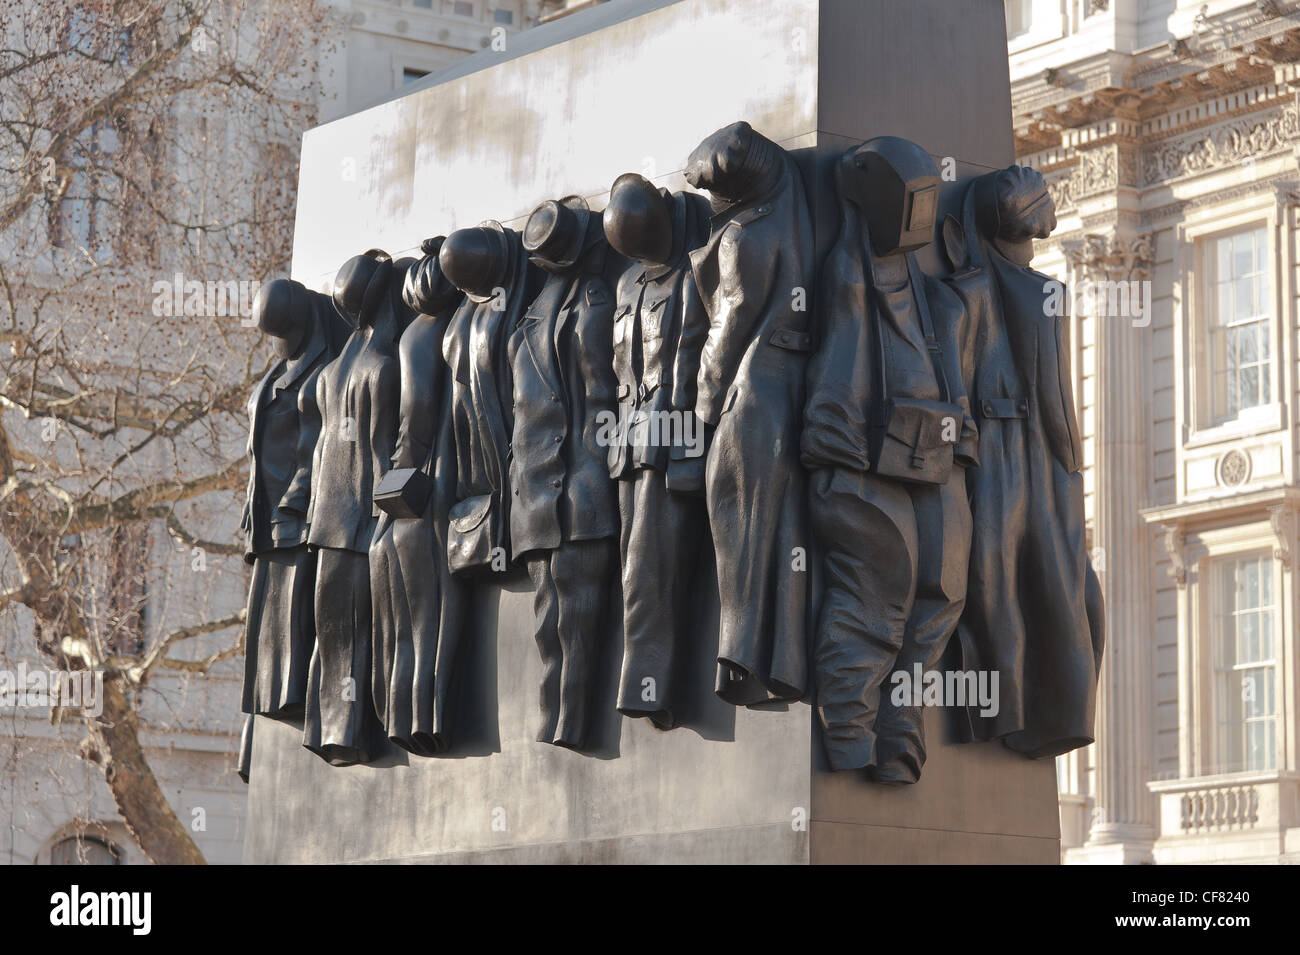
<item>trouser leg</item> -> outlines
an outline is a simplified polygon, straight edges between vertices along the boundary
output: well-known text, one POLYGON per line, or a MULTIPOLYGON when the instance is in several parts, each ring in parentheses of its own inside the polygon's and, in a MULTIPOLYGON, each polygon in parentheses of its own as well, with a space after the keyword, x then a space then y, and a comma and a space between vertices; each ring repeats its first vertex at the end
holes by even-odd
POLYGON ((914 695, 910 692, 894 694, 895 687, 910 689, 918 667, 923 674, 937 666, 964 608, 971 537, 971 515, 966 489, 964 469, 955 468, 945 486, 913 488, 919 547, 916 596, 908 621, 904 642, 889 682, 885 688, 877 721, 878 751, 877 780, 895 782, 916 782, 926 759, 922 707, 913 705, 914 695), (893 674, 907 673, 907 679, 896 683, 893 674))
POLYGON ((857 769, 873 765, 875 758, 875 725, 881 686, 899 651, 915 593, 917 561, 916 526, 910 496, 899 485, 846 470, 816 474, 810 499, 810 517, 823 553, 825 587, 814 647, 818 714, 831 769, 857 769))
POLYGON ((559 714, 553 742, 557 745, 580 749, 587 736, 590 705, 599 653, 609 575, 613 565, 611 541, 603 540, 567 542, 551 554, 551 574, 558 597, 557 635, 562 657, 559 681, 559 714))
POLYGON ((559 717, 560 681, 562 662, 562 652, 557 630, 559 621, 559 599, 552 574, 550 551, 533 551, 526 558, 527 569, 534 589, 535 637, 542 663, 542 678, 540 688, 540 704, 542 723, 537 736, 538 742, 550 742, 554 740, 559 717))
POLYGON ((681 641, 687 638, 685 612, 689 604, 699 550, 706 522, 700 499, 668 492, 662 472, 642 469, 631 482, 620 482, 620 502, 623 520, 622 541, 622 574, 625 642, 617 707, 624 715, 650 718, 661 730, 674 726, 672 694, 681 641))

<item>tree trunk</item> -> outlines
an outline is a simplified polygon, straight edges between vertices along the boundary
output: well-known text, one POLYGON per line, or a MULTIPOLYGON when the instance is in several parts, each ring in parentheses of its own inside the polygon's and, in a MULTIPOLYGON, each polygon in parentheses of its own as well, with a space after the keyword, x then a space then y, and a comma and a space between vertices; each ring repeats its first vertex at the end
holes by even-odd
POLYGON ((140 742, 138 718, 118 679, 106 679, 103 690, 104 710, 98 719, 86 719, 93 737, 99 747, 105 777, 121 817, 143 851, 155 864, 206 864, 204 857, 189 833, 177 817, 157 782, 140 742))

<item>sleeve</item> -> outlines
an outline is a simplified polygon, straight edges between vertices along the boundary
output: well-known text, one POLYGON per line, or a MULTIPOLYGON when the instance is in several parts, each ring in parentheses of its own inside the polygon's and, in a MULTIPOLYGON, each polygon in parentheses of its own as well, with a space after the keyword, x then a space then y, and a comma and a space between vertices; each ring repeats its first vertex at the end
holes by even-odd
POLYGON ((1071 379, 1068 325, 1064 320, 1047 315, 1039 321, 1051 324, 1039 334, 1038 369, 1038 403, 1041 410, 1044 426, 1054 456, 1070 474, 1082 469, 1082 447, 1076 418, 1071 379))
POLYGON ((680 334, 674 364, 671 404, 674 409, 685 411, 696 409, 701 355, 710 331, 709 317, 699 293, 693 274, 688 271, 683 279, 680 298, 680 334))
POLYGON ((719 285, 711 318, 711 325, 700 363, 696 412, 707 424, 716 425, 722 411, 722 406, 758 320, 770 300, 774 278, 779 272, 779 251, 769 258, 749 239, 752 234, 745 227, 732 224, 720 239, 717 252, 719 285))
MULTIPOLYGON (((373 496, 391 465, 395 452, 399 410, 401 401, 398 361, 391 358, 382 363, 373 380, 371 399, 371 417, 370 444, 372 456, 372 484, 370 495, 373 502, 373 496)), ((379 508, 372 503, 372 516, 379 517, 379 508)))
POLYGON ((435 397, 433 393, 435 378, 432 369, 421 367, 424 361, 441 359, 433 355, 427 347, 426 335, 410 333, 415 329, 409 329, 401 338, 399 348, 399 375, 400 379, 399 420, 395 449, 391 463, 393 468, 422 468, 429 458, 435 438, 437 419, 434 413, 435 397))
POLYGON ((316 448, 321 430, 321 415, 314 396, 317 372, 312 372, 301 388, 298 397, 299 424, 296 456, 297 468, 279 503, 280 510, 304 516, 308 509, 316 448))
POLYGON ((859 471, 868 470, 868 441, 869 418, 878 386, 871 357, 872 339, 862 264, 843 242, 834 248, 823 269, 822 292, 818 299, 822 340, 810 362, 807 375, 807 395, 801 439, 801 461, 808 470, 841 467, 859 471))
POLYGON ((283 509, 292 497, 306 504, 306 523, 311 524, 315 501, 315 483, 312 478, 318 472, 323 443, 320 439, 324 417, 324 387, 320 377, 321 369, 319 368, 309 374, 300 389, 298 403, 300 417, 298 455, 299 466, 281 503, 283 509))
POLYGON ((612 292, 602 283, 592 283, 586 288, 584 301, 589 313, 577 325, 584 333, 578 349, 578 360, 585 387, 589 414, 594 416, 601 409, 611 409, 615 406, 618 385, 614 370, 613 343, 613 318, 615 307, 612 292))

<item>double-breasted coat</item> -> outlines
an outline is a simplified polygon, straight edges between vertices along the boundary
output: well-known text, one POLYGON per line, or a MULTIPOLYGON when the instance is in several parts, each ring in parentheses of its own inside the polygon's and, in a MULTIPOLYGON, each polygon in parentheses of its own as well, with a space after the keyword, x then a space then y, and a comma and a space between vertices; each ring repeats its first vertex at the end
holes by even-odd
POLYGON ((964 260, 948 282, 962 299, 970 317, 969 332, 974 368, 970 397, 979 432, 979 466, 966 472, 973 524, 967 600, 956 633, 963 669, 998 672, 999 706, 996 714, 982 715, 978 706, 966 706, 960 729, 970 739, 1002 739, 1008 747, 1035 757, 1055 756, 1091 742, 1098 671, 1104 640, 1103 611, 1099 584, 1088 558, 1084 529, 1082 458, 1071 390, 1064 316, 1054 315, 1044 300, 1053 279, 1008 260, 980 233, 975 204, 987 201, 995 173, 969 185, 964 201, 964 260))
MULTIPOLYGON (((721 604, 717 693, 737 705, 801 698, 807 686, 808 574, 797 558, 808 538, 805 478, 798 460, 806 365, 810 349, 809 310, 815 273, 812 224, 799 171, 790 156, 778 145, 753 132, 743 166, 728 170, 727 206, 713 217, 709 242, 691 254, 694 279, 711 321, 700 362, 695 414, 713 429, 704 479, 716 559, 721 604)), ((707 190, 716 184, 707 171, 691 183, 707 190)), ((727 130, 716 134, 718 150, 729 150, 727 130)), ((727 164, 716 159, 696 167, 715 172, 727 164)))
POLYGON ((512 554, 517 559, 532 550, 555 550, 562 542, 616 537, 619 525, 616 492, 606 466, 608 449, 600 444, 602 426, 615 416, 616 388, 612 349, 613 293, 603 276, 604 250, 586 259, 582 268, 567 280, 552 278, 529 306, 510 335, 508 347, 513 375, 514 419, 510 473, 511 490, 510 527, 512 554))

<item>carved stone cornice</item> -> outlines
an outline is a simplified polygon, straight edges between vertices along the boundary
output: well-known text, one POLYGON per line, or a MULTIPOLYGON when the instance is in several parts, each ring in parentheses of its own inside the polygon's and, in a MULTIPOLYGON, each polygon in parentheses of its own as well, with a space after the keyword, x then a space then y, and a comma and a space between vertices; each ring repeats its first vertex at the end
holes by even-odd
POLYGON ((1250 162, 1293 147, 1300 134, 1300 110, 1294 104, 1270 111, 1266 116, 1253 115, 1241 117, 1222 124, 1142 147, 1142 184, 1149 185, 1232 165, 1250 162))
POLYGON ((1182 217, 1188 210, 1229 202, 1273 188, 1278 204, 1290 205, 1300 202, 1300 181, 1288 174, 1266 179, 1255 180, 1143 211, 1140 218, 1140 226, 1146 228, 1165 220, 1182 217))

